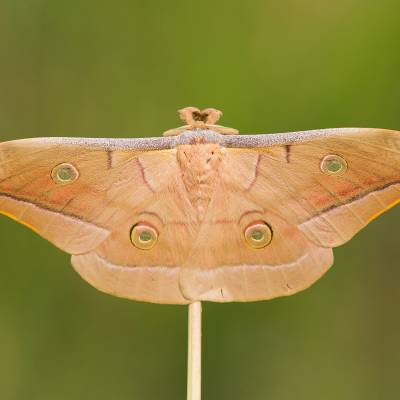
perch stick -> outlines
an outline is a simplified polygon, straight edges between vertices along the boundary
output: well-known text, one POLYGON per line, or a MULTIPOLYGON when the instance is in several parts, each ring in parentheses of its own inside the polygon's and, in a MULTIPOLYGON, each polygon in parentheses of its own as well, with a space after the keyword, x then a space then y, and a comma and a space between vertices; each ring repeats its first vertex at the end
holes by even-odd
POLYGON ((195 302, 189 305, 188 326, 188 360, 187 395, 187 400, 201 400, 201 317, 202 309, 201 302, 195 302))

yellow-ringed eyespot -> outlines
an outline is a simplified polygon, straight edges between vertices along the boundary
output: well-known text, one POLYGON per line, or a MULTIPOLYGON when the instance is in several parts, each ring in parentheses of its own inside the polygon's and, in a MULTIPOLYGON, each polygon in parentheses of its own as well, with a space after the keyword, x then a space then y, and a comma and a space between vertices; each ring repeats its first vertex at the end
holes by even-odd
POLYGON ((57 165, 52 171, 51 175, 54 182, 60 184, 67 184, 71 183, 75 181, 79 178, 79 173, 77 169, 71 164, 66 163, 62 163, 62 164, 57 165))
POLYGON ((345 173, 347 169, 347 163, 345 159, 337 155, 326 155, 322 160, 320 166, 321 171, 329 175, 341 175, 345 173))
POLYGON ((148 224, 144 223, 136 223, 132 228, 130 234, 130 238, 133 245, 137 248, 143 250, 149 250, 154 247, 158 239, 158 231, 152 226, 148 224))
POLYGON ((244 236, 247 244, 251 247, 255 249, 260 249, 268 245, 271 241, 273 236, 271 227, 267 223, 263 221, 256 221, 247 226, 247 227, 244 231, 244 236))

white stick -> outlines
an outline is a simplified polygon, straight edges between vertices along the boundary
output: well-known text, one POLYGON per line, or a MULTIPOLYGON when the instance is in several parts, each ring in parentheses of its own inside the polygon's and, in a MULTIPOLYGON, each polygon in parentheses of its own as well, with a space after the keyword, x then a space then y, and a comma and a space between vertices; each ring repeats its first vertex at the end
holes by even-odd
POLYGON ((201 317, 202 309, 201 302, 195 302, 189 305, 188 337, 188 365, 187 400, 201 400, 201 317))

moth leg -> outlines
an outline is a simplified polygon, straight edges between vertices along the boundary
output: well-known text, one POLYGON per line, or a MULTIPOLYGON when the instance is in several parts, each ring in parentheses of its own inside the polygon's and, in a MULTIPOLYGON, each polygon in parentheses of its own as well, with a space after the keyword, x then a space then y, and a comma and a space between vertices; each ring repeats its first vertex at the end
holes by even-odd
POLYGON ((190 127, 192 126, 186 125, 181 127, 170 129, 166 131, 162 134, 165 137, 173 136, 177 136, 179 135, 185 131, 193 129, 190 127))
POLYGON ((237 129, 226 127, 219 125, 207 125, 207 129, 208 129, 223 135, 238 135, 239 133, 239 131, 237 129))

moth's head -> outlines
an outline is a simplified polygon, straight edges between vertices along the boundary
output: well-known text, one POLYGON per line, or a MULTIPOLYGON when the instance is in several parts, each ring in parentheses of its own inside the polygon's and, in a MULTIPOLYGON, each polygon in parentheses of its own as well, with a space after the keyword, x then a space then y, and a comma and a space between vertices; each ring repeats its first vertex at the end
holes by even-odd
POLYGON ((201 110, 196 107, 186 107, 177 111, 180 118, 185 124, 184 126, 177 128, 171 129, 163 133, 163 136, 176 136, 181 134, 186 131, 211 130, 219 134, 228 135, 239 134, 236 129, 224 127, 216 124, 223 114, 221 111, 213 108, 208 108, 201 110))

